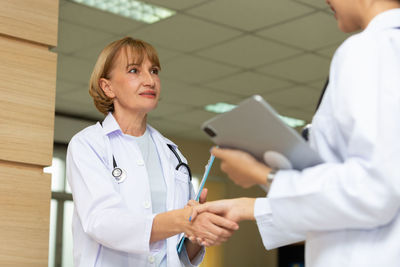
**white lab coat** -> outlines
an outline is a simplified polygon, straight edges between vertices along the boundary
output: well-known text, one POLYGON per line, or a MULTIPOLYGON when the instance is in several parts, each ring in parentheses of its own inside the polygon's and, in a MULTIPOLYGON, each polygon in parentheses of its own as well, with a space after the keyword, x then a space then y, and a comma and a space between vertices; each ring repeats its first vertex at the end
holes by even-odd
POLYGON ((364 31, 349 38, 337 49, 331 64, 329 85, 320 107, 313 120, 310 140, 311 146, 318 151, 326 163, 299 172, 292 170, 278 171, 267 198, 255 200, 255 216, 265 247, 269 249, 302 240, 306 240, 306 267, 335 267, 339 266, 354 267, 400 266, 400 220, 399 216, 400 200, 400 31, 400 9, 394 9, 383 13, 375 17, 364 31))
MULTIPOLYGON (((153 219, 156 214, 152 214, 151 197, 146 167, 141 152, 135 141, 128 135, 123 134, 113 116, 109 114, 103 122, 103 127, 98 123, 83 130, 74 136, 69 144, 67 156, 67 178, 72 190, 75 207, 73 218, 74 267, 131 267, 154 266, 157 253, 165 247, 165 241, 160 241, 149 245, 153 219), (126 171, 127 179, 118 185, 111 173, 113 169, 113 154, 118 166, 126 171)), ((167 143, 173 145, 183 161, 187 160, 178 152, 177 146, 148 125, 148 129, 155 143, 161 163, 167 190, 166 211, 184 207, 193 191, 186 169, 175 170, 178 160, 168 147, 167 143)), ((172 267, 179 266, 192 266, 187 258, 186 250, 180 259, 176 251, 179 236, 175 235, 166 240, 167 265, 172 267)), ((196 264, 200 263, 204 255, 204 249, 196 259, 196 264)))

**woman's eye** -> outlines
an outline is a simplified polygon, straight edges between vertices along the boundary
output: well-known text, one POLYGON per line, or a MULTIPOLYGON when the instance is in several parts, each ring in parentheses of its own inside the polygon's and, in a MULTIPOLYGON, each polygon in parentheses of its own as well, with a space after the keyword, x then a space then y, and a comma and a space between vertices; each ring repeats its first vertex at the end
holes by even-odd
POLYGON ((155 68, 156 69, 152 69, 151 72, 153 74, 158 74, 159 72, 159 70, 155 68))
POLYGON ((129 73, 138 73, 138 70, 135 68, 133 68, 129 70, 129 73))

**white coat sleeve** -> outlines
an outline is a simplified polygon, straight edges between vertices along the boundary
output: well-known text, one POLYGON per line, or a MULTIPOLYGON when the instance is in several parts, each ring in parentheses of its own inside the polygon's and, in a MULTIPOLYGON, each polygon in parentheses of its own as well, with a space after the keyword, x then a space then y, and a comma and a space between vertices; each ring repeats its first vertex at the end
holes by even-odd
POLYGON ((325 104, 332 106, 332 118, 326 122, 330 131, 337 131, 335 138, 344 142, 332 143, 331 150, 343 156, 342 162, 322 164, 302 171, 278 171, 268 196, 271 208, 274 227, 291 232, 325 231, 349 229, 371 229, 389 223, 398 213, 400 206, 399 196, 400 188, 400 144, 399 140, 400 136, 400 44, 399 39, 385 40, 366 40, 357 37, 346 41, 337 53, 331 66, 329 92, 325 104))
POLYGON ((265 248, 268 250, 294 243, 300 242, 305 240, 305 235, 302 233, 298 233, 280 229, 276 227, 273 223, 271 210, 268 198, 257 198, 255 202, 254 211, 254 216, 265 248))
POLYGON ((111 171, 107 168, 102 155, 105 155, 105 144, 101 145, 101 138, 97 137, 90 138, 86 136, 78 135, 73 138, 69 145, 67 155, 67 178, 72 190, 75 208, 85 233, 102 245, 120 251, 131 253, 149 253, 150 249, 149 243, 154 215, 150 215, 145 217, 134 214, 127 208, 117 191, 116 191, 111 171))

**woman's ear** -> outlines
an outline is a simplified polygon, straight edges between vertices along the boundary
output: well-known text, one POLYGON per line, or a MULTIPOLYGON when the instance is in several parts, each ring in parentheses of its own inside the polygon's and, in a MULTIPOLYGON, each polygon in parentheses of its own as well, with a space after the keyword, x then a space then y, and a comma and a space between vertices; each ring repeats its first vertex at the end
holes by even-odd
POLYGON ((106 96, 112 99, 115 98, 115 94, 112 89, 112 87, 110 81, 104 78, 101 78, 99 81, 99 85, 101 89, 102 89, 106 96))

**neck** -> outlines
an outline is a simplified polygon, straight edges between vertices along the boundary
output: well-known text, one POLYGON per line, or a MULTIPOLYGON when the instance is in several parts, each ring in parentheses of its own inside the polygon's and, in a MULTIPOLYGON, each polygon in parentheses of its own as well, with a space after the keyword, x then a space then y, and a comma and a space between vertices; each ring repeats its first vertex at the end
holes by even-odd
POLYGON ((134 136, 142 136, 145 132, 146 129, 147 115, 146 113, 130 113, 126 114, 121 112, 113 111, 113 115, 120 127, 123 133, 126 134, 134 136))
POLYGON ((367 2, 364 7, 364 12, 363 10, 364 16, 362 28, 365 29, 373 18, 381 13, 382 13, 391 9, 400 8, 400 1, 396 0, 379 0, 375 1, 365 1, 367 2))

